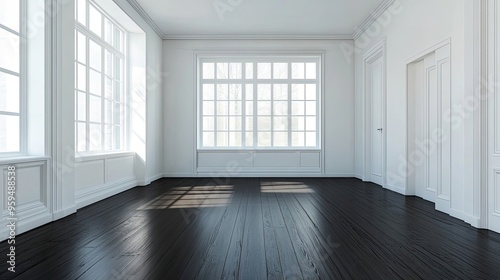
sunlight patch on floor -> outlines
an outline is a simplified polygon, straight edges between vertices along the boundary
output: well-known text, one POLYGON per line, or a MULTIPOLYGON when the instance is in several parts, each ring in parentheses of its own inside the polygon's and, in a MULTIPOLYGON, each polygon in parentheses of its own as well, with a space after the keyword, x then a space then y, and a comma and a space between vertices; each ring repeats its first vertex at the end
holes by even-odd
POLYGON ((170 190, 138 208, 137 210, 147 210, 170 209, 192 208, 215 207, 221 207, 226 206, 230 202, 233 195, 233 191, 234 187, 229 185, 224 186, 197 186, 175 187, 170 190))
POLYGON ((302 182, 262 182, 261 185, 261 192, 264 193, 314 193, 315 191, 308 186, 306 185, 302 182))

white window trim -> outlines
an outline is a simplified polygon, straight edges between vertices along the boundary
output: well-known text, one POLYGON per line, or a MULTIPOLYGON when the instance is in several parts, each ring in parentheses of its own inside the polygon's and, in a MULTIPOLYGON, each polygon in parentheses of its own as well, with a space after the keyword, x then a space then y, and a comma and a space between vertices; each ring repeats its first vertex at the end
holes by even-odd
MULTIPOLYGON (((295 152, 306 151, 321 151, 324 143, 324 120, 323 116, 324 108, 324 57, 325 51, 319 51, 194 51, 195 63, 194 67, 196 80, 196 100, 194 108, 196 124, 194 133, 196 138, 195 143, 195 149, 200 152, 227 151, 260 151, 264 152, 281 151, 291 151, 295 152), (302 146, 294 147, 290 146, 284 147, 260 147, 256 145, 257 136, 254 134, 254 147, 206 147, 202 146, 202 122, 203 114, 201 105, 203 101, 201 94, 202 78, 202 70, 201 63, 206 62, 226 62, 233 60, 239 62, 245 62, 246 59, 253 63, 264 62, 280 62, 281 57, 284 62, 291 62, 295 59, 300 62, 305 62, 304 59, 312 59, 312 61, 317 63, 317 110, 316 114, 317 118, 317 130, 316 135, 317 147, 311 147, 302 146)), ((251 80, 253 84, 266 83, 267 80, 271 85, 277 83, 271 83, 276 79, 256 79, 256 67, 254 67, 254 79, 251 80)), ((311 79, 285 79, 286 83, 292 83, 311 82, 311 79)), ((241 78, 243 79, 227 79, 228 84, 235 83, 240 83, 245 84, 250 80, 241 78)), ((256 103, 254 98, 254 131, 255 133, 256 111, 256 103)), ((245 72, 242 67, 242 75, 245 72)), ((215 77, 214 81, 218 81, 215 77)), ((291 131, 289 126, 288 131, 291 131)), ((254 88, 254 94, 256 93, 254 88)))

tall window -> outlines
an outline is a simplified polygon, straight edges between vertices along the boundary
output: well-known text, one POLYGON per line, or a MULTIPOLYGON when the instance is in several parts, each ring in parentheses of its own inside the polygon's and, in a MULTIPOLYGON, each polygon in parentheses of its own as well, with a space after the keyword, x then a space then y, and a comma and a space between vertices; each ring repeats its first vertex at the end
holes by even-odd
POLYGON ((75 63, 76 80, 75 84, 76 138, 77 152, 87 152, 120 150, 124 148, 125 132, 125 104, 126 100, 125 89, 125 50, 126 34, 122 27, 96 5, 94 1, 86 0, 78 0, 76 4, 75 63))
POLYGON ((287 149, 320 148, 320 120, 319 116, 320 106, 320 56, 292 56, 290 57, 235 57, 227 58, 207 57, 199 59, 199 119, 198 142, 200 148, 246 148, 250 149, 261 148, 280 148, 287 149))
POLYGON ((20 39, 22 35, 20 26, 21 10, 21 1, 17 0, 0 0, 0 99, 0 154, 21 152, 21 145, 22 133, 21 126, 23 113, 21 106, 22 93, 21 88, 22 69, 21 64, 21 56, 23 52, 21 50, 20 39))

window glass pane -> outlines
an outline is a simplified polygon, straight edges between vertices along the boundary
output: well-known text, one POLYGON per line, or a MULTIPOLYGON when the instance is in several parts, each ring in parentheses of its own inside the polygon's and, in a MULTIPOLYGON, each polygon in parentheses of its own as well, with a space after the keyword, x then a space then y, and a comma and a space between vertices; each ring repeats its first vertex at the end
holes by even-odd
POLYGON ((89 80, 89 84, 90 90, 89 88, 90 93, 96 94, 97 95, 101 95, 102 85, 102 76, 100 72, 95 71, 91 69, 89 73, 90 75, 89 80))
POLYGON ((81 122, 77 123, 77 151, 79 152, 83 152, 87 150, 86 145, 87 144, 86 125, 85 123, 79 123, 81 122))
POLYGON ((123 108, 122 104, 117 102, 115 102, 114 107, 114 116, 113 123, 116 125, 121 125, 123 122, 123 111, 122 113, 123 108))
POLYGON ((203 117, 203 130, 206 131, 214 131, 215 129, 215 124, 214 117, 203 117))
POLYGON ((309 100, 316 100, 317 91, 316 90, 316 84, 307 84, 306 87, 306 99, 309 100))
POLYGON ((86 72, 87 68, 84 65, 78 64, 77 71, 77 87, 79 90, 86 91, 87 89, 87 85, 86 87, 87 81, 86 72))
POLYGON ((89 40, 89 57, 90 55, 89 63, 90 67, 94 68, 96 70, 101 71, 102 63, 101 59, 102 53, 102 47, 92 40, 89 40))
POLYGON ((276 100, 288 100, 288 85, 284 84, 275 84, 274 86, 273 95, 273 99, 276 100))
POLYGON ((118 28, 115 27, 115 42, 114 47, 120 51, 123 52, 124 50, 124 45, 123 41, 124 39, 124 35, 122 31, 118 28))
POLYGON ((305 111, 304 110, 304 101, 292 101, 292 110, 291 114, 294 115, 304 115, 305 111))
POLYGON ((1 28, 0 29, 0 67, 15 72, 19 73, 20 55, 19 49, 20 47, 19 41, 19 37, 16 35, 1 28))
POLYGON ((242 102, 240 101, 233 101, 229 102, 229 114, 232 115, 241 115, 242 113, 242 102))
POLYGON ((258 63, 257 66, 258 73, 257 74, 258 79, 271 79, 271 63, 258 63))
POLYGON ((257 142, 259 147, 270 147, 271 145, 271 132, 258 132, 257 136, 258 138, 257 142))
POLYGON ((101 98, 91 95, 89 97, 89 120, 92 122, 98 122, 100 123, 102 121, 101 116, 101 112, 102 108, 101 105, 101 98))
POLYGON ((257 104, 257 114, 260 115, 271 115, 271 102, 269 101, 258 101, 257 104))
POLYGON ((217 101, 217 115, 228 115, 229 111, 228 102, 226 101, 217 101))
POLYGON ((215 110, 214 103, 213 101, 204 101, 203 104, 203 115, 213 115, 215 114, 215 110))
POLYGON ((226 131, 230 128, 229 127, 228 117, 224 117, 226 116, 222 117, 217 117, 217 130, 221 131, 226 131))
POLYGON ((241 84, 232 84, 230 85, 229 86, 229 99, 232 100, 242 100, 242 89, 241 84))
POLYGON ((304 117, 291 117, 292 129, 293 131, 297 131, 304 130, 305 128, 305 126, 304 117))
POLYGON ((316 63, 306 63, 306 79, 316 79, 316 63))
POLYGON ((237 131, 242 130, 242 118, 240 117, 229 117, 229 130, 233 131, 237 131))
POLYGON ((106 77, 105 80, 105 98, 110 99, 114 98, 113 97, 113 80, 110 78, 106 77))
POLYGON ((79 32, 78 33, 78 42, 77 51, 78 49, 77 59, 78 61, 84 64, 87 64, 86 57, 86 48, 87 44, 86 40, 86 36, 79 32))
POLYGON ((19 113, 20 96, 19 81, 19 77, 12 75, 6 73, 0 72, 0 111, 6 111, 8 112, 19 113))
POLYGON ((104 145, 103 149, 106 150, 112 150, 113 148, 113 126, 111 125, 105 125, 104 128, 104 145))
POLYGON ((288 102, 286 101, 275 101, 273 105, 273 111, 274 115, 278 115, 282 116, 284 115, 288 115, 288 102))
POLYGON ((288 146, 288 133, 286 132, 274 132, 273 135, 273 146, 278 147, 284 147, 288 146))
POLYGON ((309 147, 313 147, 316 146, 316 132, 306 132, 306 142, 305 146, 309 147))
POLYGON ((20 14, 20 1, 18 0, 0 0, 0 24, 1 24, 15 31, 19 32, 20 14))
POLYGON ((102 14, 91 4, 89 4, 89 29, 100 37, 101 37, 102 33, 102 14))
POLYGON ((111 124, 113 121, 113 109, 114 105, 112 101, 106 100, 104 100, 104 107, 105 105, 104 112, 104 123, 109 124, 111 124))
POLYGON ((304 84, 293 84, 292 87, 292 100, 304 100, 305 96, 304 84))
POLYGON ((214 71, 214 63, 203 63, 202 70, 203 68, 203 79, 213 79, 215 78, 214 71))
POLYGON ((228 132, 217 132, 217 146, 222 147, 227 147, 228 145, 228 132))
POLYGON ((246 100, 253 100, 253 86, 251 83, 250 85, 246 85, 245 88, 246 94, 245 92, 246 100))
MULTIPOLYGON (((77 18, 78 22, 79 22, 85 26, 87 21, 86 18, 86 10, 87 0, 77 0, 76 6, 77 12, 77 18)), ((6 1, 11 1, 9 0, 8 0, 6 1)))
POLYGON ((208 147, 213 147, 215 143, 214 140, 214 133, 212 132, 203 132, 203 146, 208 147))
POLYGON ((86 102, 87 104, 86 97, 86 93, 82 92, 78 92, 77 102, 77 106, 78 120, 81 121, 86 121, 86 114, 87 116, 86 107, 87 107, 86 102))
POLYGON ((304 137, 305 133, 303 132, 292 132, 292 146, 298 147, 302 147, 305 146, 305 141, 304 137))
POLYGON ((276 130, 280 131, 288 130, 288 117, 274 117, 273 122, 273 129, 276 130))
POLYGON ((253 117, 246 117, 246 122, 245 127, 246 125, 246 130, 249 131, 253 130, 253 117))
POLYGON ((306 104, 306 115, 316 115, 316 102, 314 101, 307 101, 306 104))
POLYGON ((306 130, 311 131, 316 131, 316 117, 306 117, 306 130))
POLYGON ((102 134, 101 125, 99 124, 90 124, 89 127, 89 140, 88 138, 89 144, 89 150, 92 151, 98 151, 102 149, 102 134))
POLYGON ((241 79, 242 77, 242 64, 240 63, 229 63, 229 79, 241 79))
POLYGON ((228 79, 228 63, 217 63, 217 79, 228 79))
POLYGON ((259 131, 266 130, 271 130, 271 117, 258 117, 258 129, 259 131))
POLYGON ((274 63, 273 68, 273 78, 276 79, 287 79, 288 77, 288 63, 274 63))
POLYGON ((214 85, 212 84, 207 84, 203 85, 203 100, 214 100, 215 97, 214 92, 214 85))
POLYGON ((113 45, 113 35, 114 25, 109 19, 105 17, 104 20, 104 37, 105 41, 111 45, 113 45))
POLYGON ((257 87, 257 99, 260 100, 271 100, 271 85, 269 84, 259 84, 257 87))
POLYGON ((246 132, 245 136, 247 137, 245 137, 246 143, 246 147, 252 147, 253 145, 253 133, 251 132, 246 132))
POLYGON ((228 89, 228 85, 226 84, 221 84, 217 85, 217 100, 228 100, 229 98, 228 89))
POLYGON ((292 79, 304 79, 304 63, 292 63, 291 67, 292 69, 292 79))
POLYGON ((104 66, 105 75, 112 78, 114 77, 113 68, 113 54, 107 50, 105 50, 105 68, 104 66))
POLYGON ((245 68, 246 66, 245 73, 246 71, 245 75, 246 79, 253 79, 253 63, 246 63, 245 66, 246 64, 245 68))
POLYGON ((245 109, 245 114, 248 115, 253 115, 253 101, 246 101, 245 104, 246 108, 245 109))
POLYGON ((237 147, 241 146, 242 142, 242 137, 241 132, 229 132, 229 146, 236 147, 237 147))
POLYGON ((4 115, 0 115, 0 152, 20 152, 20 117, 18 116, 4 115))
POLYGON ((123 140, 122 142, 123 131, 122 126, 114 126, 113 137, 114 135, 114 149, 122 149, 122 148, 123 140))

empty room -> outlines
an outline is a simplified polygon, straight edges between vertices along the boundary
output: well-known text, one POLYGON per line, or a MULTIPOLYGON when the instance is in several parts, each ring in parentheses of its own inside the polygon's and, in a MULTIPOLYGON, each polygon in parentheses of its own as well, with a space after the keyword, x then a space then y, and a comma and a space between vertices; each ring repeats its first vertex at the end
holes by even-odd
POLYGON ((320 0, 307 1, 253 0, 0 0, 0 279, 444 279, 500 279, 500 13, 500 3, 495 0, 320 0))

